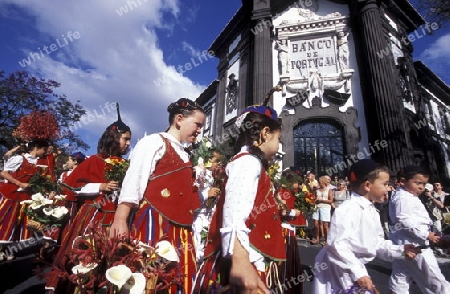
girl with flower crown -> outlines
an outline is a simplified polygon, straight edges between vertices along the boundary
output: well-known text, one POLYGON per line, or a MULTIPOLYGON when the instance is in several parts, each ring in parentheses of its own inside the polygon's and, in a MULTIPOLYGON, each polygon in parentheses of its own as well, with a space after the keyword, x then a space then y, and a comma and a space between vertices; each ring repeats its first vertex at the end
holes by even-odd
MULTIPOLYGON (((55 267, 71 272, 72 264, 69 264, 69 260, 68 253, 76 237, 85 235, 90 224, 99 224, 106 229, 113 221, 115 209, 115 202, 113 198, 112 193, 120 188, 119 181, 108 181, 106 177, 107 161, 111 158, 120 158, 127 153, 130 145, 131 135, 131 130, 120 118, 119 110, 117 105, 118 116, 118 120, 106 128, 98 142, 97 150, 97 154, 91 156, 82 162, 65 180, 63 186, 67 188, 64 194, 67 194, 66 201, 66 205, 72 208, 76 201, 78 205, 78 211, 69 224, 63 231, 61 246, 57 254, 53 263, 55 267)), ((58 287, 58 276, 56 272, 54 274, 50 274, 47 280, 46 288, 54 290, 56 292, 67 293, 64 283, 64 279, 60 278, 60 283, 58 287)))
POLYGON ((21 208, 20 201, 31 199, 31 190, 27 189, 29 186, 28 180, 38 171, 37 163, 38 159, 46 154, 49 145, 48 141, 42 140, 33 140, 27 144, 28 148, 28 152, 22 155, 17 155, 13 156, 5 163, 4 170, 0 172, 0 177, 6 180, 0 183, 0 241, 15 241, 27 239, 31 234, 26 228, 25 212, 21 208))
POLYGON ((184 275, 183 285, 179 285, 169 288, 169 293, 191 293, 192 280, 196 270, 195 257, 191 228, 193 220, 193 211, 199 207, 199 200, 198 193, 194 185, 193 170, 189 155, 184 149, 182 142, 193 143, 203 127, 205 117, 203 109, 196 103, 186 98, 181 98, 177 102, 171 103, 168 107, 170 125, 167 131, 146 136, 137 143, 130 159, 130 166, 125 177, 118 202, 118 206, 110 233, 118 235, 128 234, 128 220, 133 208, 139 208, 134 219, 133 225, 137 232, 137 236, 142 242, 157 241, 164 236, 174 247, 179 249, 181 255, 179 264, 184 275))
POLYGON ((279 148, 281 129, 281 124, 274 109, 264 106, 252 106, 247 108, 237 120, 237 127, 241 130, 235 146, 237 153, 226 167, 226 172, 228 176, 224 197, 220 198, 210 227, 209 236, 210 241, 205 250, 205 260, 200 266, 197 274, 193 293, 209 293, 219 288, 222 293, 228 288, 231 293, 270 293, 269 290, 281 289, 281 282, 277 277, 282 277, 284 273, 279 273, 276 263, 285 260, 286 254, 281 224, 281 220, 274 196, 273 186, 267 171, 269 164, 273 159, 279 148))

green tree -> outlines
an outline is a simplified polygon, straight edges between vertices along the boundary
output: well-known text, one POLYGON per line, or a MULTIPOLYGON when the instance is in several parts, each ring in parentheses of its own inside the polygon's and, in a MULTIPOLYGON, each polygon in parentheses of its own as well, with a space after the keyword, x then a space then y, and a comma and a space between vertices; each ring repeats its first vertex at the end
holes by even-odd
POLYGON ((6 76, 4 71, 0 71, 0 147, 3 149, 10 149, 20 143, 12 135, 13 130, 17 127, 21 116, 28 114, 34 110, 51 110, 56 117, 60 127, 60 131, 57 142, 54 143, 65 150, 69 150, 82 149, 86 150, 90 147, 72 130, 76 130, 75 125, 85 113, 79 101, 75 104, 69 101, 65 95, 60 95, 54 92, 61 84, 49 79, 37 78, 24 71, 17 71, 6 76))

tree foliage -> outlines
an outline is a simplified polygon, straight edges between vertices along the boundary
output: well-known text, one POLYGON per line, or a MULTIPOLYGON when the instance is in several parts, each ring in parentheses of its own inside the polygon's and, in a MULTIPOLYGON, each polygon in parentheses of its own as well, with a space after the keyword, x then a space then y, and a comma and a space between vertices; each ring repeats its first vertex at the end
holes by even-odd
POLYGON ((450 18, 450 0, 418 0, 418 8, 425 17, 429 22, 437 22, 440 26, 447 22, 450 18))
POLYGON ((4 71, 0 71, 0 147, 10 149, 20 143, 12 134, 13 130, 19 125, 20 118, 24 115, 28 114, 35 110, 45 111, 50 110, 56 116, 60 129, 60 133, 55 144, 66 150, 82 149, 86 150, 90 147, 73 131, 75 123, 79 122, 82 117, 86 113, 78 100, 75 104, 68 100, 66 96, 55 93, 55 90, 61 85, 57 82, 49 79, 37 78, 24 71, 17 71, 6 76, 4 71))

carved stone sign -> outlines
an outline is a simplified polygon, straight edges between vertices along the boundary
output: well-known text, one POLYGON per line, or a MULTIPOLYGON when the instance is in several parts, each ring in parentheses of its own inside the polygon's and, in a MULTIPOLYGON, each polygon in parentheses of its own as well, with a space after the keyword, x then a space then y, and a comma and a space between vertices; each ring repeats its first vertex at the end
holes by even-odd
POLYGON ((336 73, 338 69, 336 59, 336 52, 334 40, 331 36, 305 40, 299 40, 291 41, 290 46, 290 58, 289 71, 290 69, 292 79, 308 76, 310 71, 317 69, 323 74, 336 73))

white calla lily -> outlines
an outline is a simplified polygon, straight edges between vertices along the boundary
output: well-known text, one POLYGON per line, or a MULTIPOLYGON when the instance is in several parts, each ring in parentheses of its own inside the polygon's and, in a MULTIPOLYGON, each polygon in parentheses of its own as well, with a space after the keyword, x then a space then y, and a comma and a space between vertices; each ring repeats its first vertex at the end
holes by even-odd
POLYGON ((31 197, 33 201, 40 201, 44 198, 46 198, 40 193, 35 193, 37 194, 33 194, 31 197))
POLYGON ((138 246, 138 250, 140 253, 144 253, 144 252, 149 255, 149 254, 153 254, 154 252, 154 248, 151 246, 140 241, 139 242, 138 246))
POLYGON ((87 265, 78 264, 78 265, 73 267, 72 270, 73 273, 76 274, 84 274, 88 273, 97 267, 98 264, 96 263, 92 263, 87 265))
POLYGON ((155 247, 155 250, 156 254, 165 259, 171 261, 179 262, 179 257, 175 249, 169 241, 165 240, 158 242, 155 247))
POLYGON ((133 273, 129 280, 124 284, 123 288, 129 291, 124 291, 130 294, 140 294, 144 293, 146 286, 146 280, 145 276, 141 273, 133 273))
POLYGON ((131 269, 124 265, 119 265, 109 268, 106 272, 106 277, 108 281, 115 285, 120 289, 122 288, 122 287, 132 275, 131 269))
POLYGON ((62 217, 68 213, 68 209, 67 208, 62 206, 57 206, 59 207, 55 207, 52 212, 52 216, 58 219, 62 217))
POLYGON ((33 202, 33 200, 24 200, 20 202, 21 205, 26 204, 32 204, 33 202))
POLYGON ((50 207, 45 207, 47 208, 43 208, 43 211, 45 215, 49 216, 53 214, 54 209, 50 207))
POLYGON ((31 198, 32 198, 32 203, 30 204, 30 208, 34 210, 35 210, 45 205, 54 203, 53 202, 53 201, 47 198, 40 193, 35 193, 37 194, 33 194, 31 198))
POLYGON ((56 195, 54 198, 57 200, 64 200, 66 197, 66 195, 56 195))
POLYGON ((208 149, 212 147, 212 143, 209 141, 208 140, 205 144, 205 145, 208 149))

